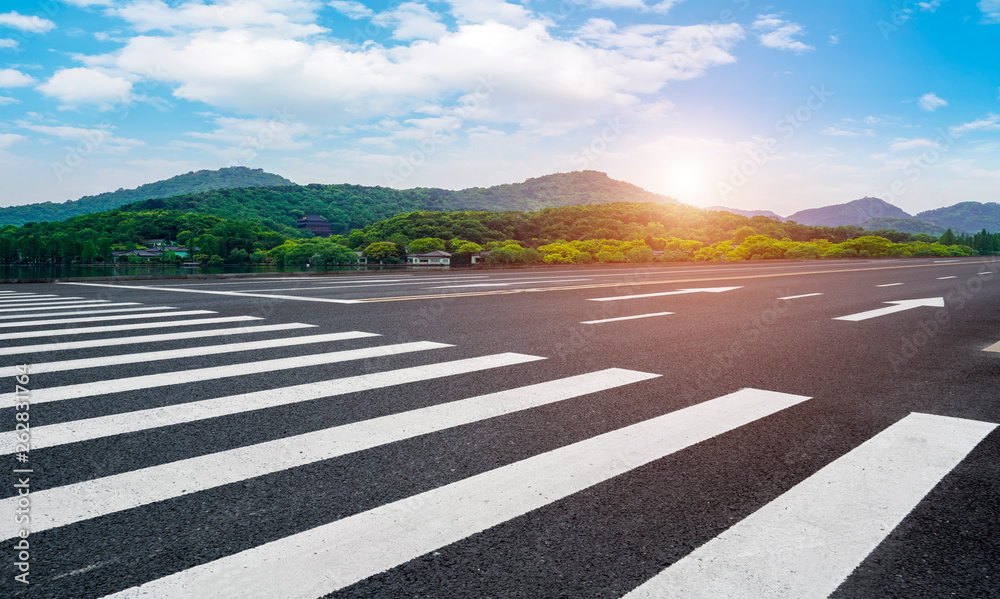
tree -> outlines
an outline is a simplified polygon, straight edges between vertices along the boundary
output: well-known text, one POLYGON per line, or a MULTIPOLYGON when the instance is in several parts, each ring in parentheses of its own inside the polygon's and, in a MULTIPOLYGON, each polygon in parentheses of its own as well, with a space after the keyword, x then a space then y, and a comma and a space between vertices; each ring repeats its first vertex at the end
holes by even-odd
POLYGON ((82 261, 87 262, 92 262, 97 256, 97 250, 94 243, 91 241, 86 241, 83 246, 81 253, 81 257, 82 261))
POLYGON ((367 246, 363 251, 363 255, 370 260, 381 262, 385 260, 398 258, 397 247, 393 242, 376 242, 367 246))
POLYGON ((939 243, 946 246, 956 245, 956 236, 949 227, 945 232, 939 239, 939 243))
POLYGON ((429 237, 416 239, 408 243, 408 251, 411 253, 428 253, 437 250, 445 251, 446 243, 444 239, 429 237))

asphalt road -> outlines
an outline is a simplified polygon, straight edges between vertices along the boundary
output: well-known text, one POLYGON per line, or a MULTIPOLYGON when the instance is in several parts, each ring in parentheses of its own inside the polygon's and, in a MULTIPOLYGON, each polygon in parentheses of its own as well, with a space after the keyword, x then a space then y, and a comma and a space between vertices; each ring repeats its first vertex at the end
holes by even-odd
POLYGON ((421 597, 795 597, 872 598, 1000 597, 1000 338, 1000 264, 990 257, 466 271, 345 273, 330 276, 8 285, 0 288, 0 370, 6 376, 0 442, 9 474, 0 499, 4 597, 421 597), (27 364, 29 409, 15 407, 18 366, 27 364), (30 452, 17 447, 16 419, 30 418, 30 452), (14 579, 27 566, 29 585, 14 579))

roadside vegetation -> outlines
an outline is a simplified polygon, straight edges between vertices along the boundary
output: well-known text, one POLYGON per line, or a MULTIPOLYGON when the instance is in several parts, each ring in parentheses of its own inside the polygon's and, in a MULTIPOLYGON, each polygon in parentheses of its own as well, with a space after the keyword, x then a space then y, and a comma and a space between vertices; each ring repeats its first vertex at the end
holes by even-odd
POLYGON ((490 264, 572 264, 879 257, 1000 255, 1000 233, 955 234, 949 229, 938 237, 887 230, 870 232, 855 226, 815 227, 758 216, 750 218, 725 212, 707 211, 680 204, 618 203, 548 208, 533 212, 509 211, 408 212, 330 238, 302 237, 301 230, 292 236, 270 229, 262 223, 178 210, 114 210, 75 217, 62 221, 0 227, 0 262, 8 265, 131 262, 149 262, 140 256, 114 256, 114 251, 145 249, 149 239, 164 239, 179 250, 164 252, 154 260, 164 263, 194 261, 204 264, 336 265, 357 262, 361 256, 370 262, 399 263, 408 254, 444 250, 452 254, 452 264, 468 264, 475 258, 490 264))

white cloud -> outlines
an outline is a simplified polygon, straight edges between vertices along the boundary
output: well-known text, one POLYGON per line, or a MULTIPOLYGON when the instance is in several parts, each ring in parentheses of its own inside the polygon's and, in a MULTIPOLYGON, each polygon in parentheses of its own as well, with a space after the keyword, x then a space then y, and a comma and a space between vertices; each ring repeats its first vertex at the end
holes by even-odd
POLYGON ((19 71, 14 69, 0 69, 0 87, 21 87, 30 85, 35 82, 34 78, 19 71))
POLYGON ((114 101, 126 100, 130 97, 132 86, 131 82, 123 78, 109 75, 99 70, 88 68, 69 68, 59 70, 46 82, 38 86, 38 90, 47 96, 59 99, 65 107, 71 107, 76 105, 89 104, 108 109, 114 101))
POLYGON ((802 25, 784 20, 777 13, 767 15, 759 15, 753 24, 753 28, 759 32, 758 37, 761 46, 776 49, 793 51, 797 54, 816 49, 794 38, 804 34, 805 30, 802 25))
POLYGON ((139 32, 160 31, 194 31, 212 29, 225 29, 264 28, 274 34, 285 37, 304 37, 327 31, 314 23, 317 4, 308 0, 223 0, 216 4, 198 4, 191 2, 174 7, 160 0, 139 0, 119 8, 114 8, 110 12, 126 21, 139 32))
POLYGON ((841 129, 831 126, 829 126, 821 131, 822 134, 831 136, 850 137, 859 137, 860 133, 851 130, 841 129))
POLYGON ((737 24, 688 26, 642 25, 619 29, 608 20, 584 26, 574 39, 553 39, 544 23, 534 22, 520 28, 495 22, 461 26, 438 39, 388 48, 375 44, 356 49, 323 40, 278 39, 268 34, 243 29, 226 31, 205 30, 190 34, 136 37, 118 52, 84 59, 89 66, 113 68, 140 78, 151 63, 157 65, 157 79, 175 85, 174 96, 260 117, 277 108, 284 108, 304 122, 319 126, 359 122, 381 115, 400 115, 429 104, 453 106, 460 97, 476 104, 475 119, 514 122, 529 118, 579 119, 642 103, 642 95, 658 92, 670 81, 699 77, 710 67, 736 61, 727 50, 745 34, 737 24))
POLYGON ((187 136, 208 142, 221 144, 239 149, 245 149, 247 154, 260 152, 266 149, 283 151, 303 149, 312 145, 307 141, 303 141, 297 138, 310 134, 310 128, 300 123, 292 122, 280 113, 277 118, 267 119, 246 119, 226 117, 215 117, 214 122, 217 127, 213 132, 188 132, 187 136))
POLYGON ((589 0, 589 7, 597 9, 644 9, 646 6, 643 0, 589 0))
POLYGON ((917 5, 921 11, 928 12, 935 12, 941 5, 943 0, 931 0, 923 2, 918 2, 917 5))
POLYGON ((451 7, 450 12, 460 24, 480 24, 492 21, 501 24, 517 27, 524 27, 533 21, 533 13, 521 5, 505 2, 501 0, 446 0, 451 7))
POLYGON ((328 5, 348 17, 356 20, 370 17, 374 15, 374 11, 356 0, 329 0, 328 5))
POLYGON ((113 0, 62 0, 63 2, 80 7, 99 6, 110 6, 113 4, 113 0))
POLYGON ((16 143, 27 139, 24 135, 3 133, 0 136, 0 149, 6 149, 10 147, 16 143))
POLYGON ((948 105, 948 102, 937 96, 933 93, 927 93, 918 100, 918 106, 925 111, 932 112, 937 109, 948 105))
POLYGON ((990 24, 1000 23, 1000 0, 980 0, 977 7, 983 12, 983 22, 990 24))
POLYGON ((951 135, 957 137, 969 132, 978 130, 991 131, 1000 130, 1000 115, 992 113, 983 118, 969 123, 967 123, 948 129, 951 135))
POLYGON ((839 44, 841 35, 839 34, 831 34, 829 37, 829 43, 833 45, 835 45, 839 44))
POLYGON ((0 38, 0 48, 14 48, 18 46, 18 42, 16 40, 4 38, 0 38))
POLYGON ((15 98, 10 97, 6 96, 0 96, 0 106, 3 106, 7 105, 20 103, 20 101, 15 98))
POLYGON ((12 12, 0 14, 0 26, 4 26, 32 33, 45 33, 57 27, 54 22, 35 16, 23 15, 13 10, 12 12))
POLYGON ((89 144, 93 152, 104 154, 123 154, 137 147, 144 146, 145 142, 139 140, 119 137, 112 130, 103 128, 86 128, 62 125, 54 126, 32 124, 24 121, 17 123, 18 127, 70 142, 89 144))
POLYGON ((890 146, 890 150, 896 152, 924 148, 939 148, 940 144, 925 138, 918 138, 916 139, 896 139, 890 146))
POLYGON ((447 27, 440 22, 440 16, 428 9, 426 5, 413 2, 404 2, 392 11, 379 14, 373 20, 375 24, 393 28, 393 38, 401 40, 427 39, 434 40, 438 39, 447 33, 447 27))

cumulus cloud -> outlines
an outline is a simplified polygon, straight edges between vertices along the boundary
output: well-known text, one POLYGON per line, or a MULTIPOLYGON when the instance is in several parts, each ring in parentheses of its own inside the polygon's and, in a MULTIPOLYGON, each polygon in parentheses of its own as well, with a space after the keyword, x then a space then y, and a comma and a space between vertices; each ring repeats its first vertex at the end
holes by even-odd
POLYGON ((948 102, 937 96, 933 93, 927 93, 920 98, 917 103, 920 108, 925 111, 932 112, 940 108, 948 105, 948 102))
POLYGON ((0 69, 0 87, 21 87, 30 85, 35 82, 34 78, 19 71, 14 69, 0 69))
POLYGON ((164 31, 196 31, 208 29, 226 29, 264 28, 274 35, 288 37, 304 37, 328 31, 314 23, 317 4, 308 0, 224 0, 214 4, 197 4, 192 2, 173 7, 160 0, 139 0, 113 10, 109 12, 123 19, 139 32, 164 31))
POLYGON ((23 15, 13 10, 12 12, 0 14, 0 26, 8 27, 31 33, 45 33, 57 27, 52 21, 36 16, 23 15))
POLYGON ((850 130, 845 129, 841 129, 831 126, 829 126, 821 131, 822 134, 831 136, 850 137, 859 137, 860 133, 850 130))
POLYGON ((81 105, 94 105, 104 108, 110 107, 113 102, 129 98, 132 90, 132 83, 124 78, 109 75, 100 70, 89 68, 70 68, 59 70, 47 81, 36 88, 45 95, 60 100, 65 108, 81 105))
POLYGON ((992 113, 981 119, 950 128, 949 131, 952 136, 958 137, 972 131, 991 131, 1000 130, 1000 115, 992 113))
POLYGON ((802 25, 785 20, 778 14, 770 14, 768 15, 759 15, 753 24, 753 28, 759 32, 758 37, 761 46, 776 49, 793 51, 797 54, 816 49, 814 47, 805 44, 795 38, 804 34, 805 30, 802 25))
POLYGON ((440 15, 431 11, 426 5, 413 2, 405 2, 396 7, 393 11, 382 13, 373 18, 374 23, 394 29, 393 38, 401 40, 427 39, 434 40, 438 39, 447 33, 447 28, 440 20, 440 15))

